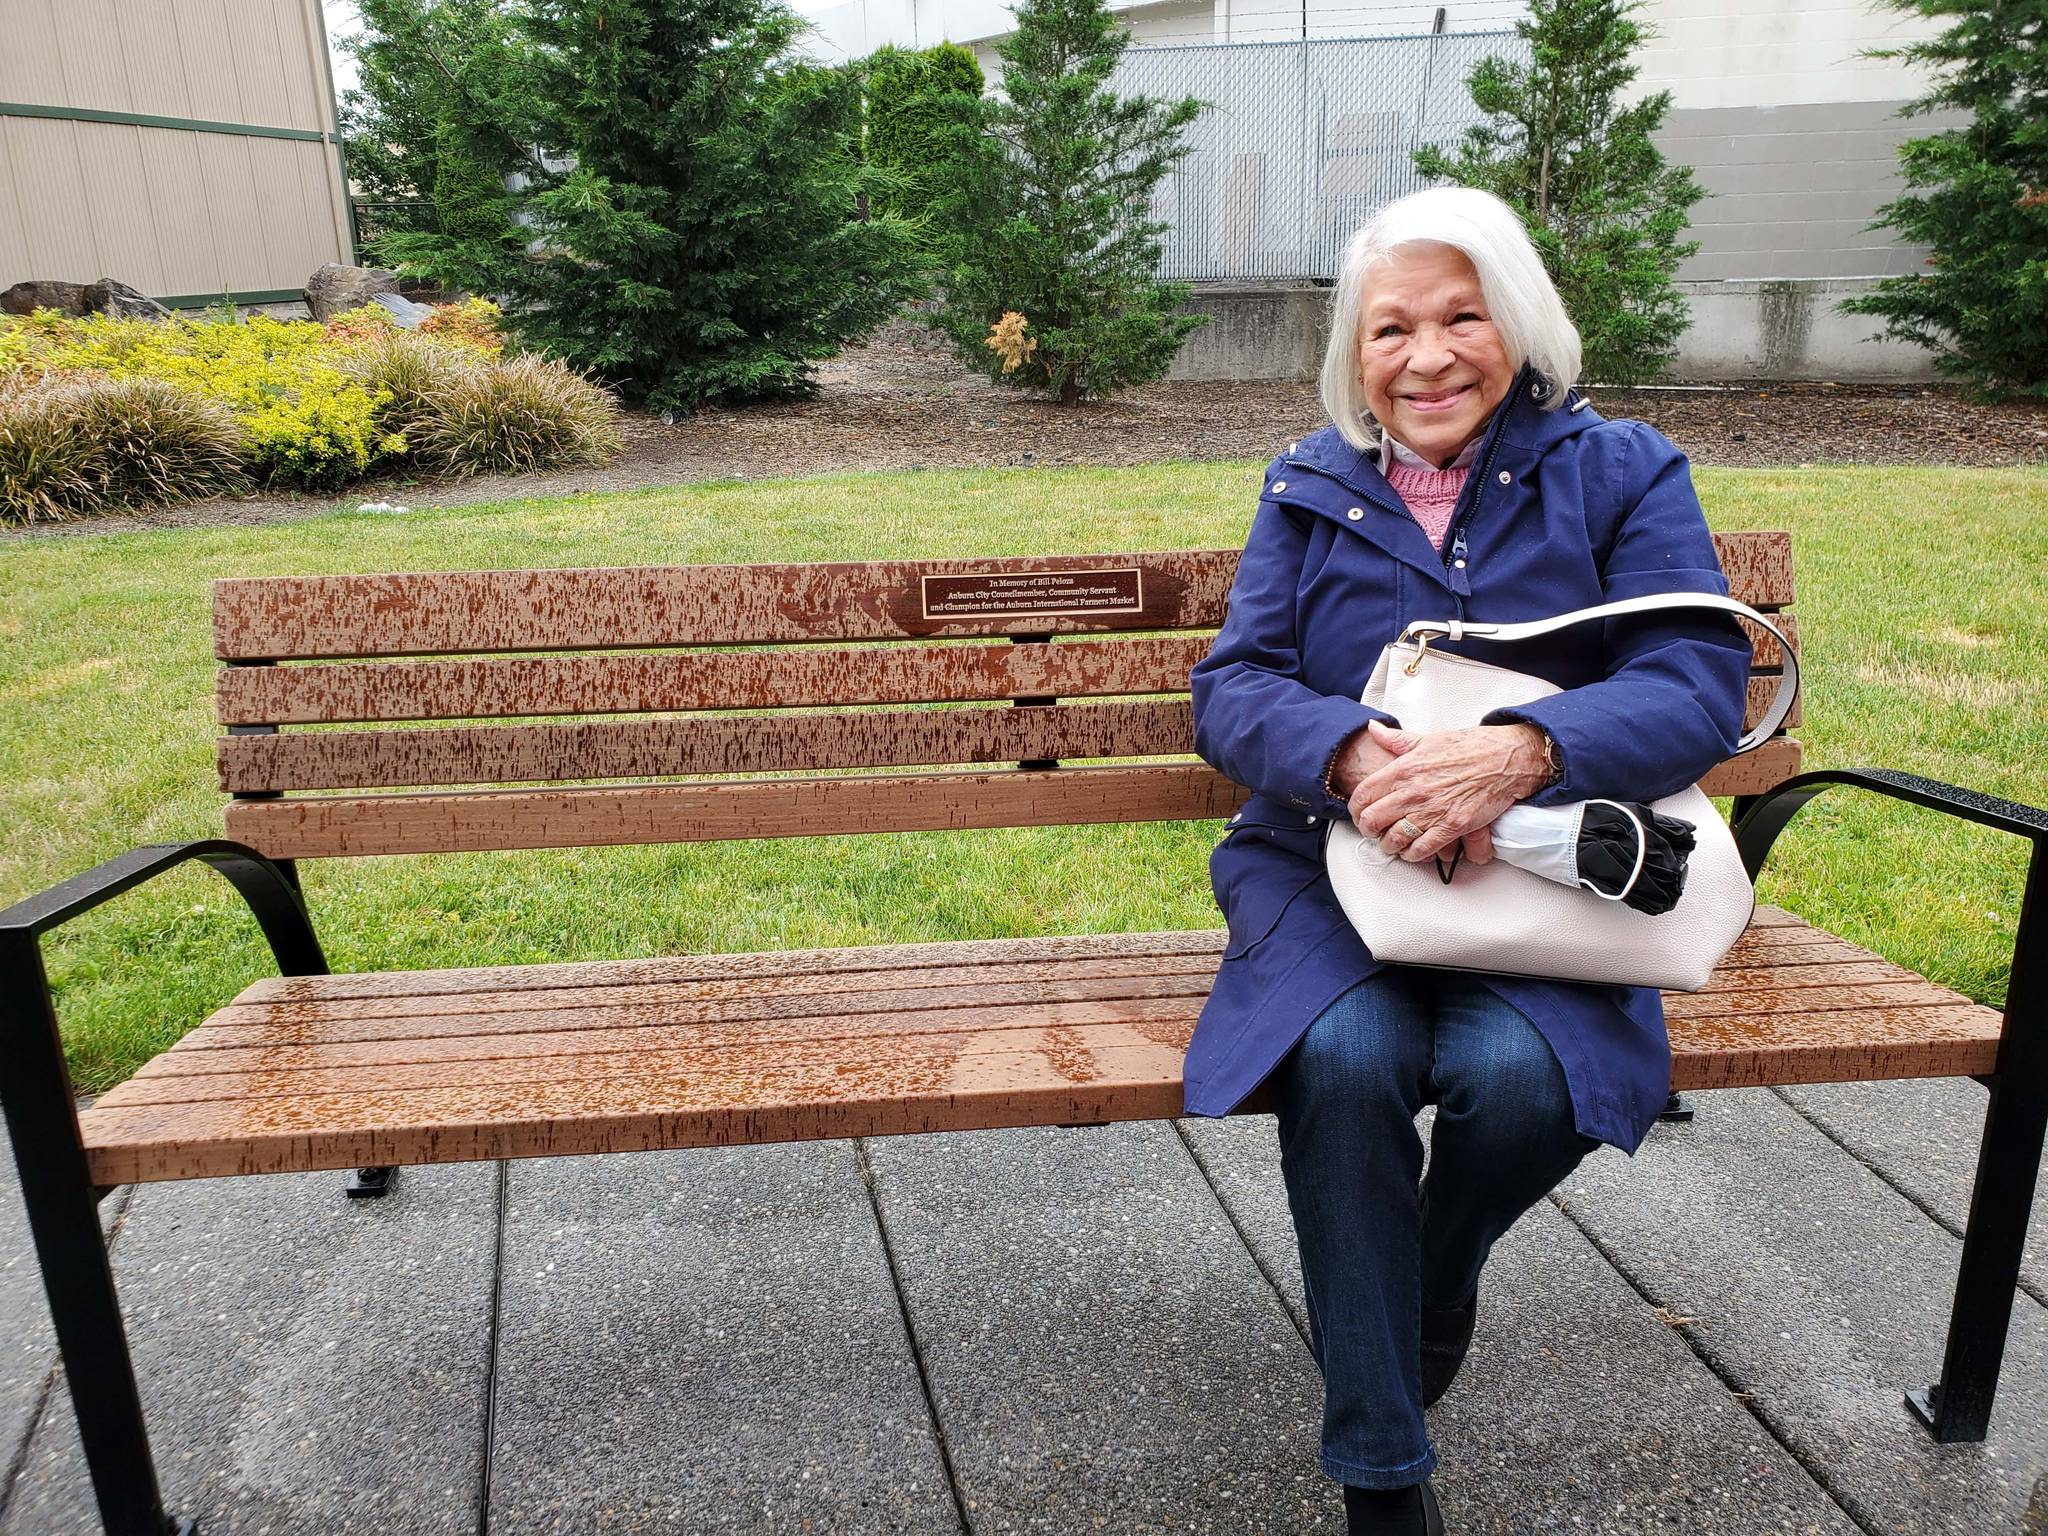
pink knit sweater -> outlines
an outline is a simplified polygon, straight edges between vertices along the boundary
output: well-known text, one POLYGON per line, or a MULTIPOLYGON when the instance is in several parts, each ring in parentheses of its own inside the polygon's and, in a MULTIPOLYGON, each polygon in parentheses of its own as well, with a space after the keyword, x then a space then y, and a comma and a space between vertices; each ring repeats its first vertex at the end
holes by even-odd
POLYGON ((1469 464, 1441 470, 1411 466, 1389 455, 1385 473, 1388 482, 1430 538, 1433 545, 1441 550, 1454 508, 1469 472, 1469 464))

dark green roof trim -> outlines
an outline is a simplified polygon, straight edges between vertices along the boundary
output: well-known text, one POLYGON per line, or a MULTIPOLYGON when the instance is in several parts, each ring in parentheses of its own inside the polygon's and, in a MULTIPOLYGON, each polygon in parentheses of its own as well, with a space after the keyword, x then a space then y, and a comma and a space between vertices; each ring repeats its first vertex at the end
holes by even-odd
POLYGON ((157 302, 173 309, 198 309, 220 305, 225 297, 238 306, 295 302, 304 302, 304 293, 302 289, 233 292, 229 293, 194 294, 157 297, 157 302))
POLYGON ((320 142, 328 138, 321 130, 241 124, 97 109, 0 102, 0 117, 37 118, 117 124, 252 137, 258 137, 320 142))

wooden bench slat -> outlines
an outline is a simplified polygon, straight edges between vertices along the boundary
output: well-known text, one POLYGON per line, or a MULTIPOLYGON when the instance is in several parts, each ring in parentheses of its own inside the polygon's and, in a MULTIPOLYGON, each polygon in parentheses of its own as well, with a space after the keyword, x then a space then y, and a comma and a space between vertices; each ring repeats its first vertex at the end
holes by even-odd
POLYGON ((1766 987, 1666 994, 1664 1005, 1667 1024, 1683 1020, 1689 1025, 1709 1021, 1737 1020, 1754 1015, 1772 1016, 1849 1010, 1858 1012, 1927 1005, 1950 1005, 1962 1000, 1954 991, 1917 977, 1873 983, 1829 984, 1795 988, 1766 987))
POLYGON ((978 1007, 1048 1005, 1070 1000, 1109 1000, 1206 995, 1214 973, 1213 965, 1205 972, 1168 973, 1156 977, 1088 979, 1053 982, 1010 982, 850 994, 841 1007, 828 996, 809 993, 747 998, 605 1004, 593 1007, 377 1016, 302 1023, 286 1019, 254 1022, 204 1023, 195 1032, 194 1053, 221 1046, 288 1047, 314 1040, 342 1042, 517 1034, 538 1031, 595 1031, 632 1026, 754 1024, 781 1018, 812 1019, 814 1028, 829 1030, 837 1020, 840 1035, 860 1034, 859 1015, 917 1012, 964 1014, 978 1007))
POLYGON ((1703 1033, 1672 1029, 1674 1092, 1716 1088, 1988 1074, 1995 1069, 2001 1020, 1998 1011, 1966 1002, 1944 1005, 1877 1010, 1779 1014, 1762 1021, 1756 1035, 1730 1035, 1716 1028, 1729 1020, 1698 1021, 1703 1033))
MULTIPOLYGON (((218 738, 219 787, 231 793, 514 783, 1071 759, 1185 755, 1193 753, 1192 705, 1178 699, 1015 707, 974 707, 880 713, 862 711, 383 731, 332 731, 218 738)), ((1771 677, 1750 681, 1745 729, 1763 717, 1778 684, 1771 677)))
POLYGON ((1054 987, 1083 983, 1113 985, 1157 976, 1212 975, 1217 957, 1214 949, 1179 955, 1106 956, 1067 961, 1003 963, 848 972, 677 980, 662 982, 323 999, 306 1001, 232 1002, 215 1012, 203 1027, 237 1024, 298 1027, 369 1018, 403 1019, 434 1014, 512 1013, 710 1002, 735 1003, 764 998, 862 999, 872 994, 929 994, 934 1004, 962 988, 1000 984, 1054 987))
MULTIPOLYGON (((216 704, 221 725, 322 724, 873 704, 963 702, 1030 697, 1066 698, 1186 692, 1190 669, 1210 650, 1213 636, 1178 634, 1062 639, 1046 644, 974 643, 879 645, 771 650, 514 656, 442 661, 339 662, 285 666, 226 666, 217 673, 216 704)), ((1754 644, 1753 666, 1775 675, 1783 663, 1776 638, 1749 620, 1739 620, 1754 644)), ((1796 617, 1777 615, 1797 651, 1796 617)))
POLYGON ((369 1068, 328 1066, 132 1079, 101 1096, 107 1109, 176 1104, 241 1103, 259 1099, 356 1094, 501 1091, 508 1099, 525 1085, 592 1079, 625 1083, 636 1079, 691 1080, 709 1073, 729 1079, 829 1066, 854 1075, 916 1072, 935 1063, 995 1052, 1036 1052, 1077 1061, 1092 1050, 1163 1043, 1191 1026, 1200 1008, 1200 996, 1175 999, 1170 1006, 1142 1007, 1132 1002, 1042 1006, 1030 1012, 945 1022, 846 1039, 812 1033, 785 1037, 646 1040, 642 1031, 589 1031, 561 1052, 436 1061, 386 1061, 369 1068))
MULTIPOLYGON (((1738 617, 1736 621, 1753 642, 1752 666, 1758 671, 1775 673, 1782 670, 1783 658, 1777 638, 1752 620, 1738 617)), ((1785 633, 1795 657, 1802 657, 1797 615, 1788 611, 1772 613, 1774 624, 1785 633)))
MULTIPOLYGON (((527 1015, 524 1028, 512 1031, 462 1032, 345 1038, 323 1030, 313 1043, 213 1044, 175 1051, 170 1069, 137 1074, 130 1082, 322 1068, 376 1071, 395 1064, 475 1062, 597 1052, 751 1044, 775 1041, 838 1041, 842 1050, 857 1056, 863 1039, 888 1039, 905 1033, 941 1033, 970 1024, 979 1028, 1028 1028, 1043 1024, 1049 1015, 1043 1000, 982 1004, 972 1008, 910 1006, 849 1016, 818 1013, 681 1022, 673 1015, 634 1009, 600 1019, 572 1013, 566 1020, 527 1015)), ((1108 996, 1084 1003, 1068 999, 1056 1002, 1064 1022, 1083 1022, 1092 1017, 1176 1017, 1198 1011, 1213 976, 1213 967, 1193 985, 1156 988, 1157 996, 1108 996)))
POLYGON ((1176 634, 1060 640, 1043 644, 991 643, 913 644, 742 651, 513 656, 451 661, 338 662, 308 666, 226 666, 217 674, 216 703, 221 725, 334 723, 999 700, 1020 697, 1082 697, 1186 692, 1190 669, 1210 650, 1212 636, 1176 634))
MULTIPOLYGON (((1226 942, 1222 928, 1063 936, 998 938, 622 960, 554 962, 508 967, 455 968, 402 972, 353 972, 316 976, 262 978, 244 989, 229 1006, 279 1001, 316 1002, 341 999, 486 994, 567 988, 652 985, 706 980, 775 977, 831 979, 885 972, 890 974, 1084 963, 1097 960, 1206 955, 1213 960, 1226 942)), ((1758 907, 1792 922, 1780 909, 1758 907)))
POLYGON ((1908 968, 1874 957, 1864 961, 1836 961, 1817 964, 1744 968, 1725 964, 1714 972, 1705 988, 1692 996, 1701 996, 1724 991, 1831 987, 1837 984, 1883 982, 1922 979, 1908 968))
MULTIPOLYGON (((724 783, 239 800, 226 807, 226 834, 276 859, 523 848, 578 847, 744 838, 1223 818, 1249 798, 1248 792, 1201 762, 932 775, 908 773, 724 783)), ((1701 783, 1713 795, 1755 794, 1797 771, 1801 746, 1796 738, 1782 737, 1713 770, 1701 783)))
POLYGON ((214 582, 214 653, 222 659, 265 660, 773 643, 1202 628, 1219 626, 1238 551, 1188 550, 1074 556, 459 572, 225 579, 214 582), (928 584, 971 574, 1009 583, 1023 610, 929 616, 928 584), (1032 577, 1060 578, 1041 600, 1028 595, 1032 577), (1069 584, 1097 589, 1076 599, 1069 584))
POLYGON ((1174 1042, 1092 1051, 1087 1065, 1043 1051, 999 1052, 921 1061, 907 1071, 850 1071, 845 1062, 789 1070, 622 1082, 593 1080, 521 1086, 514 1115, 492 1093, 342 1094, 241 1103, 89 1109, 88 1158, 96 1182, 121 1183, 248 1173, 410 1164, 937 1131, 996 1124, 1022 1126, 1173 1117, 1181 1112, 1180 1066, 1191 1019, 1174 1042))
MULTIPOLYGON (((376 1024, 384 1033, 351 1035, 351 1039, 402 1038, 415 1021, 504 1019, 479 1029, 548 1028, 519 1020, 582 1013, 594 1014, 593 1027, 609 1027, 613 1010, 633 1010, 656 1019, 669 1010, 706 1010, 677 1016, 696 1018, 768 1018, 827 1001, 853 1027, 857 1016, 915 1005, 935 1008, 973 1005, 990 987, 1019 988, 1018 996, 1109 996, 1166 978, 1208 980, 1217 965, 1213 952, 1045 965, 992 965, 869 973, 866 985, 844 974, 330 999, 306 1002, 230 1003, 141 1070, 145 1073, 172 1071, 194 1051, 223 1047, 248 1035, 282 1048, 313 1034, 332 1041, 335 1027, 376 1024)), ((1894 984, 1928 985, 1913 972, 1874 957, 1866 961, 1723 968, 1698 994, 1671 994, 1693 1013, 1716 1011, 1701 999, 1734 992, 1749 998, 1796 989, 1862 989, 1864 995, 1894 984)), ((1763 958, 1788 958, 1784 948, 1763 958)))
POLYGON ((811 713, 382 731, 330 731, 218 738, 219 787, 230 792, 487 784, 1011 762, 1025 760, 1188 755, 1194 750, 1191 703, 1178 699, 1099 703, 811 713))
MULTIPOLYGON (((214 583, 214 653, 223 660, 269 660, 563 650, 1217 627, 1240 552, 1233 549, 945 560, 424 573, 222 579, 214 583), (928 617, 926 579, 982 573, 1011 581, 1045 575, 1136 571, 1140 601, 1120 611, 1061 612, 1054 608, 1007 614, 928 617)), ((1792 602, 1791 537, 1783 531, 1742 531, 1712 535, 1733 595, 1762 610, 1792 602)), ((1118 602, 1129 578, 1109 577, 1083 602, 1118 602)), ((1054 595, 1044 601, 1072 609, 1074 597, 1054 595)))
POLYGON ((292 858, 520 848, 577 847, 765 837, 1222 818, 1242 804, 1249 793, 1202 763, 948 774, 913 773, 721 783, 237 801, 226 808, 227 835, 274 857, 292 858))

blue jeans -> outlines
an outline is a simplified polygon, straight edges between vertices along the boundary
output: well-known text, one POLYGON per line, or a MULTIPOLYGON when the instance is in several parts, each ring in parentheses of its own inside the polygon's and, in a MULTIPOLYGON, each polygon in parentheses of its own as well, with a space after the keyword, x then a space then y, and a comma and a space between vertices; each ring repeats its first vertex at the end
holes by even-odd
POLYGON ((1471 1302, 1493 1242, 1601 1143, 1576 1131, 1566 1079, 1548 1042, 1524 1015, 1468 973, 1389 966, 1352 988, 1321 1013, 1271 1076, 1284 1178, 1300 1251, 1312 1345, 1325 1385, 1320 1465, 1330 1478, 1362 1487, 1395 1488, 1423 1481, 1437 1464, 1424 1422, 1420 1376, 1421 1308, 1454 1309, 1471 1302), (1438 1103, 1426 1181, 1416 1117, 1428 1102, 1438 1103))

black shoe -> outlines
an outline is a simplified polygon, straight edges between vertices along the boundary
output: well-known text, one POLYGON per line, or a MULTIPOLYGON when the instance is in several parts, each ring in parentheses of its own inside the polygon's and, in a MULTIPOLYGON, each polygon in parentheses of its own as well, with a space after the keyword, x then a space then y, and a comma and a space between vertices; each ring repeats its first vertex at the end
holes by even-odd
POLYGON ((1446 1536, 1445 1525, 1431 1484, 1427 1478, 1418 1485, 1389 1490, 1371 1490, 1345 1485, 1344 1491, 1348 1536, 1446 1536))
POLYGON ((1465 1358, 1473 1336, 1476 1317, 1476 1291, 1472 1301, 1462 1308, 1443 1310, 1421 1308, 1421 1376, 1424 1408, 1431 1406, 1449 1389, 1465 1358))

